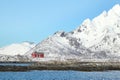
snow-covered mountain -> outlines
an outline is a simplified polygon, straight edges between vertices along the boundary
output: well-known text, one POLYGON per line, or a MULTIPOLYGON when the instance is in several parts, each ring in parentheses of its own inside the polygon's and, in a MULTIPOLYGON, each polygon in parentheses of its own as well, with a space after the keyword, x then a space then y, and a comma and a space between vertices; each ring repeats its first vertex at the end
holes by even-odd
POLYGON ((0 61, 24 61, 28 59, 27 57, 24 57, 24 54, 35 46, 36 45, 32 42, 25 42, 21 43, 11 44, 11 45, 0 48, 0 61))
POLYGON ((0 49, 0 61, 29 61, 54 60, 64 60, 73 59, 83 61, 88 61, 93 60, 91 61, 106 60, 112 60, 110 61, 116 60, 120 61, 120 5, 118 4, 111 9, 107 12, 108 11, 104 11, 103 13, 91 20, 90 19, 86 19, 78 28, 72 31, 67 33, 63 31, 59 31, 55 33, 51 36, 36 45, 33 43, 29 42, 25 42, 18 44, 12 44, 8 46, 1 48, 0 49), (34 52, 40 52, 44 53, 44 58, 33 58, 31 54, 34 52))
POLYGON ((44 60, 45 59, 63 59, 61 60, 70 59, 81 59, 79 60, 86 59, 119 59, 120 57, 120 5, 118 4, 108 11, 109 12, 104 11, 103 13, 91 20, 90 19, 86 19, 78 28, 72 31, 67 33, 63 31, 59 31, 57 32, 53 35, 44 40, 37 45, 32 49, 26 53, 26 56, 33 60, 42 60, 37 58, 32 58, 31 55, 32 52, 43 52, 45 56, 44 60))

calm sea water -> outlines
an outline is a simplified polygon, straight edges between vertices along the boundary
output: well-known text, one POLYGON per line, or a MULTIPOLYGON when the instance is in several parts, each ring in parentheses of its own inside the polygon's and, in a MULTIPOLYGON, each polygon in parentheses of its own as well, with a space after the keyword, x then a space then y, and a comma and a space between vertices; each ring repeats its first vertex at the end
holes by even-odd
POLYGON ((99 72, 89 72, 73 71, 50 71, 44 70, 46 71, 38 71, 22 72, 0 72, 0 80, 120 80, 120 71, 115 71, 99 72))

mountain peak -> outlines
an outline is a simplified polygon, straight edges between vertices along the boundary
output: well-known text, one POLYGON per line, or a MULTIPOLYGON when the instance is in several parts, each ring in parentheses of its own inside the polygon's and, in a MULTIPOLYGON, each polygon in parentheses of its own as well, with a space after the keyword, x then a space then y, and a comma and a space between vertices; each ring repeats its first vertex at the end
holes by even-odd
POLYGON ((120 11, 120 4, 116 4, 115 7, 114 5, 112 9, 115 11, 120 11))
POLYGON ((116 4, 113 8, 108 11, 109 15, 113 17, 116 17, 114 16, 119 17, 120 17, 120 5, 118 4, 116 4))
POLYGON ((71 32, 65 33, 67 32, 61 31, 56 32, 53 36, 51 36, 40 43, 36 45, 36 46, 26 53, 26 57, 27 55, 31 60, 36 61, 41 60, 41 59, 37 58, 32 58, 31 54, 36 51, 39 52, 43 52, 45 57, 42 60, 49 60, 53 59, 57 60, 64 59, 62 60, 69 59, 81 59, 79 60, 86 59, 95 59, 93 60, 100 59, 106 59, 110 60, 113 59, 120 58, 120 21, 120 5, 118 4, 108 11, 109 12, 104 11, 103 13, 91 20, 89 18, 83 21, 83 22, 78 28, 71 32))
POLYGON ((11 56, 15 55, 19 55, 17 54, 23 55, 28 51, 35 46, 35 44, 31 44, 28 42, 25 42, 21 43, 16 43, 6 46, 2 48, 0 48, 0 54, 7 55, 13 55, 11 56))

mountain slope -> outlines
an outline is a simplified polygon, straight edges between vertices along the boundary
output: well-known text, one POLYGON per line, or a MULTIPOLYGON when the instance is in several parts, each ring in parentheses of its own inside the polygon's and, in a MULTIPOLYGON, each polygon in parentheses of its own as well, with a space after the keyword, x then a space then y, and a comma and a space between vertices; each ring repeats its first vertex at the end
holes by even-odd
POLYGON ((23 55, 28 51, 36 45, 33 43, 28 42, 24 42, 19 44, 18 43, 14 44, 12 44, 8 46, 1 48, 0 49, 0 54, 7 55, 12 55, 10 56, 19 55, 23 55))
POLYGON ((12 44, 8 46, 1 48, 0 49, 0 61, 28 61, 29 59, 28 58, 24 56, 24 54, 35 46, 35 44, 31 42, 24 42, 22 43, 21 43, 17 44, 19 43, 13 44, 12 44))
POLYGON ((34 48, 27 52, 26 56, 33 60, 42 60, 40 59, 31 57, 31 53, 36 51, 38 52, 42 52, 45 54, 45 58, 43 59, 63 59, 61 60, 72 59, 70 58, 75 59, 119 59, 120 57, 120 5, 118 4, 111 9, 107 12, 105 11, 101 14, 93 19, 94 20, 87 19, 76 29, 72 31, 67 33, 63 32, 57 32, 52 36, 49 37, 34 47, 34 48))

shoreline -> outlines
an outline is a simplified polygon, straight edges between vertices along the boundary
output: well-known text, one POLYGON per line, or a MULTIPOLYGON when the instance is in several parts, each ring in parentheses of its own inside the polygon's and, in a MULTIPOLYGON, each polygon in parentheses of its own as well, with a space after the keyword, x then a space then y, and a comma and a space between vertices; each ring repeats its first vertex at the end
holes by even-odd
MULTIPOLYGON (((1 72, 5 71, 3 72, 8 71, 14 71, 12 72, 17 71, 24 71, 39 70, 67 70, 82 71, 101 71, 116 70, 120 70, 120 62, 43 62, 45 63, 41 62, 43 63, 39 62, 28 62, 29 63, 31 64, 26 66, 15 65, 11 64, 11 65, 0 65, 0 70, 1 72)), ((19 64, 25 63, 24 62, 23 61, 22 63, 19 64)), ((7 61, 7 63, 3 62, 6 64, 8 63, 7 61)), ((12 61, 11 63, 13 63, 12 61)), ((25 64, 26 63, 27 63, 26 61, 25 64)))

